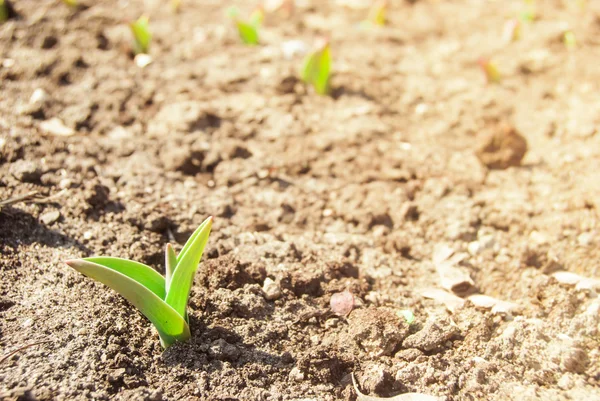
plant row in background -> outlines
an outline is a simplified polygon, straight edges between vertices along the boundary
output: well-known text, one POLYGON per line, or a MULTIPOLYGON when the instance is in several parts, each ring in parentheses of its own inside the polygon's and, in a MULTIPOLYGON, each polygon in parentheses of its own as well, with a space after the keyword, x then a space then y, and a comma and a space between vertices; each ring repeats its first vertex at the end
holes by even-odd
MULTIPOLYGON (((307 84, 312 86, 316 93, 323 95, 330 93, 330 79, 332 71, 332 61, 331 48, 328 40, 319 39, 312 51, 307 54, 299 69, 300 78, 307 84)), ((229 7, 226 14, 232 21, 238 32, 239 37, 242 43, 249 46, 255 46, 260 44, 260 31, 265 18, 265 9, 261 5, 245 18, 237 7, 229 7)), ((142 16, 129 24, 130 29, 133 37, 132 48, 137 66, 144 67, 151 63, 152 59, 149 55, 152 38, 148 16, 142 16)), ((523 25, 533 24, 538 18, 538 6, 536 0, 523 0, 522 9, 517 16, 508 20, 505 25, 502 35, 505 43, 513 42, 519 40, 523 34, 523 25)), ((362 28, 370 29, 387 25, 388 0, 375 1, 370 8, 365 20, 358 25, 362 28)), ((481 57, 478 64, 488 83, 501 83, 502 75, 499 68, 491 57, 481 57)), ((9 0, 0 0, 0 23, 18 16, 9 0)), ((577 47, 577 41, 572 30, 566 29, 563 33, 563 40, 565 47, 571 50, 577 47)), ((289 16, 294 8, 294 0, 282 0, 278 8, 284 10, 289 16)), ((583 10, 587 5, 587 0, 566 0, 569 7, 583 10)), ((81 6, 79 0, 61 0, 71 8, 77 8, 81 6)), ((181 6, 181 0, 170 0, 171 8, 177 12, 181 6)))

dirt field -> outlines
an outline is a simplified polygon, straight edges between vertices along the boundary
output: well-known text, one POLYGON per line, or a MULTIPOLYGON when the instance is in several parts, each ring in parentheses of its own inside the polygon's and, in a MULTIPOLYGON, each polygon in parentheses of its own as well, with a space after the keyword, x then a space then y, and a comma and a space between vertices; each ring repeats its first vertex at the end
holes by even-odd
MULTIPOLYGON (((167 1, 92 1, 89 8, 74 12, 58 0, 13 0, 20 17, 0 25, 0 200, 37 191, 33 198, 0 209, 0 358, 18 351, 0 362, 0 398, 8 400, 356 400, 351 373, 364 394, 387 397, 407 392, 431 394, 446 400, 600 400, 600 223, 600 3, 590 0, 584 10, 557 0, 539 0, 539 20, 522 26, 521 40, 506 44, 502 39, 503 24, 524 7, 523 1, 453 0, 390 1, 387 27, 367 30, 358 28, 367 11, 363 1, 298 0, 292 17, 268 12, 259 47, 243 46, 224 12, 231 2, 182 0, 180 13, 172 13, 167 1), (133 259, 163 270, 163 248, 168 241, 179 247, 206 216, 215 215, 213 230, 190 297, 191 340, 163 351, 150 323, 115 292, 67 267, 64 260, 104 254, 133 259), (302 56, 289 54, 289 40, 301 39, 310 48, 316 37, 330 36, 334 65, 331 97, 318 96, 296 79, 302 56), (149 67, 137 68, 128 52, 131 38, 126 22, 148 13, 154 37, 149 67), (330 297, 346 288, 357 298, 354 310, 344 318, 331 313, 330 297), (487 85, 477 60, 492 57, 504 77, 500 85, 487 85), (571 50, 563 42, 563 33, 571 28, 578 43, 571 50), (416 319, 410 326, 402 313, 412 311, 416 319)), ((237 2, 243 13, 251 12, 254 2, 237 2)))

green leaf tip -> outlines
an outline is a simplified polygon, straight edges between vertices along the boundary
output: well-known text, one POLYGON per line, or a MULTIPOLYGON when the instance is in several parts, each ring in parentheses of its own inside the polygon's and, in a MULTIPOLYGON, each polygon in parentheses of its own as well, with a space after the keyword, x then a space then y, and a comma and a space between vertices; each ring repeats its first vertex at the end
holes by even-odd
POLYGON ((330 88, 329 82, 330 80, 331 64, 332 60, 329 42, 327 39, 321 39, 316 43, 315 50, 307 55, 304 59, 300 73, 302 80, 306 83, 312 85, 317 93, 321 95, 328 95, 330 88))
POLYGON ((259 29, 261 26, 264 19, 264 10, 260 7, 253 11, 247 20, 243 20, 240 16, 240 10, 236 7, 231 7, 227 9, 227 14, 234 22, 238 31, 239 37, 244 44, 252 46, 259 44, 259 29))
POLYGON ((209 217, 198 228, 187 241, 178 257, 172 246, 167 244, 165 250, 165 278, 151 267, 138 262, 125 259, 103 256, 69 260, 64 263, 83 274, 104 284, 116 291, 137 308, 143 315, 147 317, 156 328, 159 334, 162 346, 166 348, 177 341, 186 341, 191 335, 188 323, 186 307, 195 274, 212 227, 213 218, 209 217))
POLYGON ((148 54, 152 37, 149 27, 149 19, 146 15, 142 15, 135 21, 128 23, 133 36, 133 43, 132 47, 135 54, 148 54))

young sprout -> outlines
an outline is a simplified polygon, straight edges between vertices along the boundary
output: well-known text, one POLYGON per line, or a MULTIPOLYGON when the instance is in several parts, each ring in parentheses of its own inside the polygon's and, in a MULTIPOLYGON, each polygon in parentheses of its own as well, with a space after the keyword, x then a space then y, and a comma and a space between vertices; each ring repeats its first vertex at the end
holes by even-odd
POLYGON ((143 315, 147 317, 157 330, 160 338, 161 345, 166 348, 178 341, 185 341, 191 337, 186 309, 190 291, 198 265, 209 236, 212 224, 212 217, 208 217, 196 230, 188 240, 178 256, 169 243, 166 247, 165 256, 165 278, 149 266, 129 260, 111 257, 93 257, 66 261, 66 264, 85 275, 103 283, 120 294, 138 309, 143 315))
POLYGON ((504 42, 507 43, 514 42, 520 39, 521 35, 521 23, 518 18, 514 18, 507 21, 504 26, 503 37, 504 42))
POLYGON ((371 25, 378 26, 384 26, 387 21, 386 17, 386 13, 388 2, 387 0, 381 0, 375 3, 374 3, 372 7, 370 8, 367 20, 371 25))
POLYGON ((563 37, 563 41, 567 49, 572 50, 576 48, 577 44, 577 42, 574 33, 570 30, 568 30, 564 32, 563 37))
POLYGON ((6 22, 8 19, 12 18, 16 18, 18 15, 9 0, 0 0, 0 23, 6 22))
POLYGON ((525 9, 520 13, 519 18, 522 22, 527 23, 531 23, 536 19, 537 15, 536 4, 536 0, 524 0, 525 5, 525 9))
POLYGON ((259 42, 259 29, 263 22, 264 18, 264 11, 262 7, 259 7, 252 12, 247 21, 242 20, 239 15, 240 13, 236 7, 230 7, 227 12, 228 16, 233 20, 237 27, 240 38, 244 44, 251 45, 257 45, 259 42))
POLYGON ((321 95, 325 95, 329 93, 330 86, 329 86, 331 67, 331 54, 329 41, 325 39, 322 39, 316 42, 315 50, 308 54, 304 59, 301 71, 301 79, 306 83, 312 85, 317 93, 321 95))
POLYGON ((133 35, 133 50, 135 54, 148 54, 151 41, 152 35, 149 29, 149 17, 143 15, 135 21, 130 23, 129 26, 133 35))
POLYGON ((63 3, 72 8, 77 8, 79 5, 79 1, 77 0, 62 0, 63 2, 63 3))
POLYGON ((178 13, 180 11, 181 5, 181 0, 170 0, 170 5, 171 9, 174 13, 178 13))
POLYGON ((479 59, 479 64, 481 68, 485 75, 486 79, 488 83, 499 83, 501 80, 501 75, 495 63, 487 58, 483 57, 479 59))

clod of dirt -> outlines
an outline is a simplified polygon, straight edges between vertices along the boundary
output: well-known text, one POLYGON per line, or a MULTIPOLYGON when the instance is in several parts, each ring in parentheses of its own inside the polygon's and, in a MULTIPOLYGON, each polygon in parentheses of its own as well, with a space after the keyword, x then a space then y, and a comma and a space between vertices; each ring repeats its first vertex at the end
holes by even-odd
POLYGON ((31 161, 23 160, 18 160, 10 166, 10 172, 18 181, 25 182, 35 183, 39 182, 41 176, 43 172, 38 166, 35 162, 31 161))
POLYGON ((165 169, 169 171, 179 171, 187 175, 194 175, 202 171, 202 164, 204 157, 204 153, 199 151, 194 150, 185 146, 180 147, 168 147, 159 153, 159 157, 165 169))
POLYGON ((228 361, 232 362, 237 360, 240 356, 240 352, 238 348, 234 345, 227 342, 223 339, 216 339, 210 346, 208 350, 208 355, 214 359, 224 361, 228 361))
POLYGON ((355 304, 355 300, 354 296, 351 292, 346 290, 342 292, 336 293, 331 296, 330 305, 333 312, 339 316, 345 316, 349 314, 353 309, 355 304))
POLYGON ((355 341, 357 345, 371 356, 377 357, 384 355, 391 355, 401 343, 409 332, 409 327, 405 320, 398 317, 392 309, 383 307, 377 308, 367 308, 354 310, 349 317, 349 336, 355 341))
POLYGON ((402 344, 404 348, 416 348, 422 351, 427 352, 441 347, 446 342, 459 334, 459 329, 451 324, 451 323, 447 318, 439 317, 433 317, 428 320, 423 328, 418 332, 407 337, 402 344))
POLYGON ((509 124, 505 124, 493 129, 491 133, 484 137, 481 144, 477 150, 476 155, 484 165, 491 169, 504 169, 514 166, 519 166, 528 148, 526 139, 517 131, 515 127, 509 124))
POLYGON ((358 376, 358 380, 363 390, 369 393, 373 393, 382 394, 391 389, 394 380, 392 376, 385 365, 376 363, 371 363, 364 367, 363 366, 362 375, 358 376))
POLYGON ((86 191, 86 201, 92 208, 96 209, 100 209, 104 207, 108 203, 109 199, 109 192, 110 194, 109 188, 103 185, 96 184, 90 189, 86 191))

